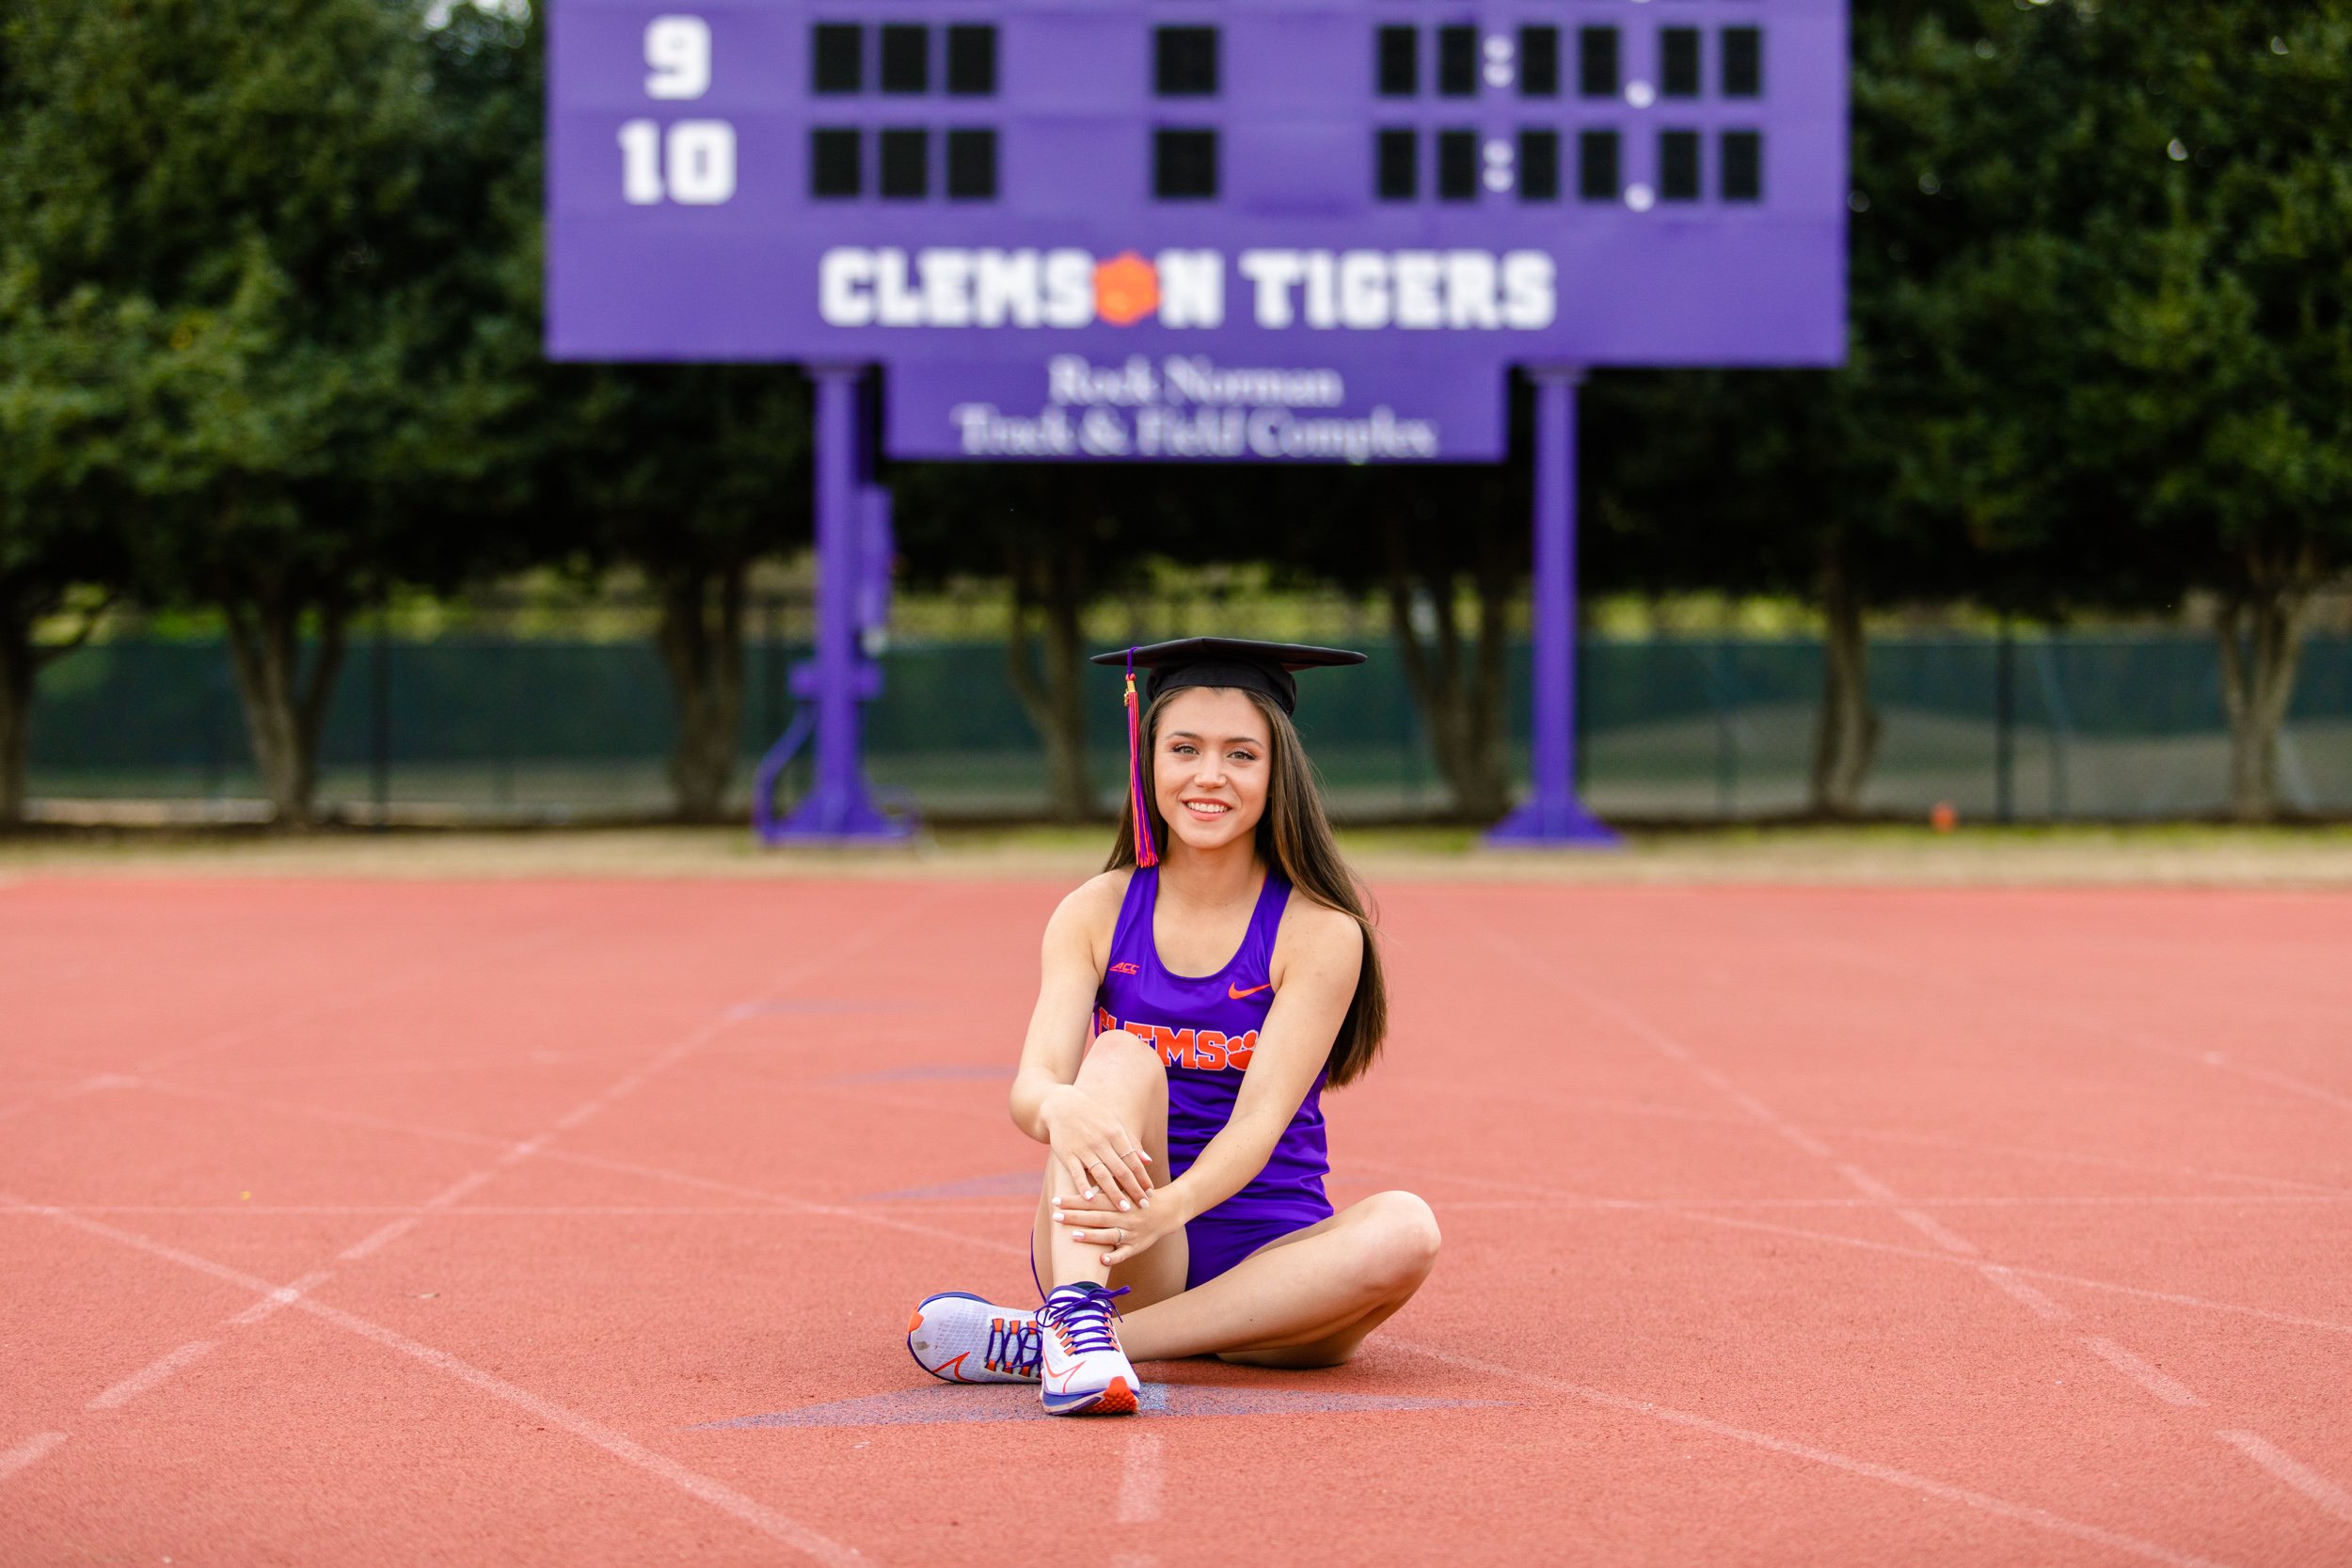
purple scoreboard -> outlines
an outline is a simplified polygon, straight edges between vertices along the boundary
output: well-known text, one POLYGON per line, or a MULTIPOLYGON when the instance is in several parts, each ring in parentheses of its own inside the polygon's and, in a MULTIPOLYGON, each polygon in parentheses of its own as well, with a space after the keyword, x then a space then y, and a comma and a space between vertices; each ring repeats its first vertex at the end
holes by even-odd
POLYGON ((857 836, 881 825, 856 775, 853 656, 860 545, 875 532, 865 480, 875 443, 897 457, 989 460, 1416 462, 1502 458, 1508 371, 1526 370, 1538 390, 1536 792, 1505 834, 1545 842, 1592 833, 1573 794, 1573 389, 1588 366, 1826 365, 1843 357, 1847 55, 1845 0, 554 0, 551 21, 548 347, 562 359, 799 361, 818 384, 819 659, 803 685, 817 701, 818 787, 782 836, 857 836), (859 379, 881 371, 880 430, 866 429, 859 379))

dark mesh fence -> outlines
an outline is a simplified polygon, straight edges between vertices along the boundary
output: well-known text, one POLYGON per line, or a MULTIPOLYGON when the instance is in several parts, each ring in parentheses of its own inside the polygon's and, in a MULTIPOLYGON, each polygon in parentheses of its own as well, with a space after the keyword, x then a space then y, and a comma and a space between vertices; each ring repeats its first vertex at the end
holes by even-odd
MULTIPOLYGON (((2228 742, 2215 650, 2205 638, 2074 635, 2019 638, 2005 656, 1994 640, 1960 637, 1880 638, 1871 645, 1871 683, 1884 722, 1867 802, 1906 813, 1948 800, 1972 816, 1995 815, 2005 794, 2020 818, 2163 816, 2217 812, 2226 799, 2228 742)), ((468 637, 355 647, 338 690, 325 745, 325 802, 365 810, 381 790, 392 807, 542 816, 660 811, 665 804, 671 705, 657 659, 644 643, 468 637)), ((1659 640, 1587 643, 1582 669, 1585 784, 1595 808, 1620 817, 1735 818, 1802 808, 1821 666, 1819 645, 1801 640, 1659 640)), ((249 800, 256 792, 225 655, 215 643, 155 641, 88 646, 45 672, 35 718, 32 786, 37 799, 249 800)), ((943 643, 895 648, 867 730, 873 776, 942 815, 1032 813, 1045 799, 1040 751, 994 643, 943 643)), ((1360 672, 1310 676, 1300 725, 1343 812, 1361 817, 1441 812, 1447 799, 1393 652, 1382 647, 1360 672)), ((2316 640, 2307 652, 2280 757, 2282 795, 2302 811, 2352 812, 2352 639, 2316 640)), ((790 718, 784 671, 803 651, 769 642, 753 648, 742 748, 753 758, 790 718)), ((1119 708, 1106 675, 1089 739, 1104 800, 1114 800, 1123 760, 1119 708)), ((1526 723, 1527 658, 1515 657, 1509 711, 1516 730, 1526 723)))

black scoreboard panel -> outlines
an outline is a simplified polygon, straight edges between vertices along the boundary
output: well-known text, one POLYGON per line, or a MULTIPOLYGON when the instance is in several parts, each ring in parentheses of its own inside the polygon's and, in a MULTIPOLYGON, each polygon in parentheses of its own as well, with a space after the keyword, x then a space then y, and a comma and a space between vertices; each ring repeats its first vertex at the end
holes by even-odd
POLYGON ((1009 141, 1033 153, 1072 148, 1055 119, 1093 143, 1089 163, 1122 167, 1132 178, 1126 198, 1189 203, 1258 200, 1312 183, 1319 206, 1454 203, 1758 203, 1765 199, 1768 29, 1759 15, 1772 0, 1521 5, 1484 18, 1433 19, 1425 6, 1397 3, 1321 12, 1236 14, 1205 0, 1152 0, 1149 8, 994 8, 1000 22, 918 15, 892 0, 886 9, 837 4, 806 8, 806 196, 823 201, 1008 201, 1056 207, 1055 187, 1072 184, 1060 157, 1006 157, 1009 141), (1328 117, 1343 106, 1361 124, 1351 139, 1328 117), (1033 136, 1007 138, 1008 117, 1035 122, 1033 136))

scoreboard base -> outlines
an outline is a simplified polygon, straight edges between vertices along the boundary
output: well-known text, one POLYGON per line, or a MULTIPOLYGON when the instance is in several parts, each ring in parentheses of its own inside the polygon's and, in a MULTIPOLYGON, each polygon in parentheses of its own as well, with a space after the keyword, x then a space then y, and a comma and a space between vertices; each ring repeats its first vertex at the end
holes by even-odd
POLYGON ((1549 847, 1568 849, 1609 849, 1625 847, 1623 837, 1592 815, 1571 795, 1563 800, 1532 800, 1513 812, 1486 834, 1481 843, 1489 847, 1517 849, 1549 847))

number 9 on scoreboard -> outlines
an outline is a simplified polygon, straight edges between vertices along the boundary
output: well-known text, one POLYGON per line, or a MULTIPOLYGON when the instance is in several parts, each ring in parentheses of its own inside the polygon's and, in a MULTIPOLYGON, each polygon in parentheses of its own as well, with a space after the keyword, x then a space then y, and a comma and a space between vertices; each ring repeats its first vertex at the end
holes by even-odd
MULTIPOLYGON (((685 205, 717 205, 730 200, 736 190, 736 135, 731 123, 717 119, 689 119, 664 124, 640 118, 624 123, 618 131, 625 199, 632 205, 657 205, 666 200, 685 205)), ((709 24, 699 16, 675 14, 657 17, 646 25, 644 40, 645 95, 657 101, 691 101, 704 96, 711 83, 712 53, 709 24)))

